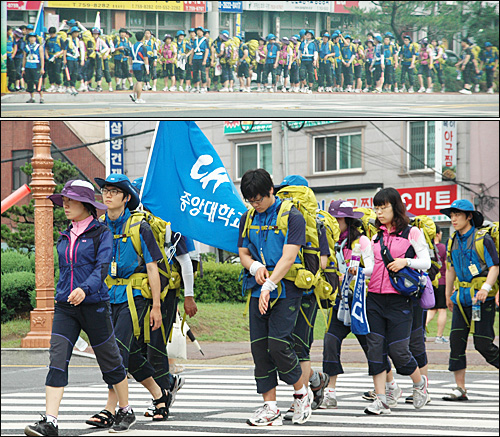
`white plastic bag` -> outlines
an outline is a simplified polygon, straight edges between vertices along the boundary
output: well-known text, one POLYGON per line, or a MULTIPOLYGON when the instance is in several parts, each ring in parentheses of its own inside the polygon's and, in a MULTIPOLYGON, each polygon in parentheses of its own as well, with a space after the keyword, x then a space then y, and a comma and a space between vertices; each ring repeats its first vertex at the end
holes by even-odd
MULTIPOLYGON (((176 320, 174 324, 173 324, 171 340, 167 345, 167 352, 169 358, 178 359, 187 359, 186 340, 185 331, 184 334, 181 330, 181 321, 178 311, 176 315, 176 320)), ((187 328, 185 323, 184 328, 184 332, 187 328)))

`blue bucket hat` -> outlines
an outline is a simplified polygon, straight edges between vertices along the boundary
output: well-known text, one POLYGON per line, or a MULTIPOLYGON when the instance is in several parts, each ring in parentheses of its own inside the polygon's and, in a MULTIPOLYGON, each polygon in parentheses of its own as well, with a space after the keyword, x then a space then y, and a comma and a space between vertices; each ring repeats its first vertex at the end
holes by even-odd
POLYGON ((451 216, 451 212, 458 210, 466 213, 471 212, 473 217, 473 222, 476 227, 480 227, 483 223, 484 219, 483 215, 478 211, 476 211, 473 205, 469 200, 465 199, 460 199, 454 201, 449 208, 445 208, 440 210, 441 213, 446 215, 449 217, 451 216))
POLYGON ((177 30, 176 36, 179 37, 180 35, 184 35, 184 36, 186 35, 184 31, 183 30, 179 30, 178 32, 177 30))
POLYGON ((73 26, 72 28, 71 26, 70 33, 76 32, 80 32, 80 28, 76 26, 73 26))
POLYGON ((301 29, 299 33, 300 37, 303 37, 305 35, 306 31, 305 29, 301 29))
POLYGON ((76 23, 75 19, 70 19, 72 20, 67 21, 67 25, 69 26, 73 26, 77 24, 76 23))
POLYGON ((95 182, 98 184, 101 189, 106 185, 111 185, 115 186, 131 196, 131 198, 127 204, 128 209, 131 211, 135 210, 139 205, 140 202, 139 195, 127 176, 122 174, 110 174, 105 180, 101 178, 94 178, 95 182))
POLYGON ((195 28, 191 28, 190 27, 189 32, 195 32, 195 28))
POLYGON ((382 42, 382 37, 380 35, 376 35, 378 36, 375 36, 375 41, 376 39, 379 43, 382 42))
POLYGON ((280 187, 289 186, 304 186, 308 187, 308 181, 303 177, 299 175, 289 175, 287 176, 286 176, 282 182, 281 181, 280 187))
POLYGON ((136 190, 139 194, 140 192, 142 187, 143 181, 144 178, 142 177, 138 177, 140 178, 136 178, 133 182, 132 180, 132 185, 136 190))
POLYGON ((489 42, 485 42, 484 46, 486 47, 484 48, 492 47, 492 44, 489 42))
POLYGON ((33 24, 29 24, 25 27, 29 30, 34 30, 34 26, 33 24))

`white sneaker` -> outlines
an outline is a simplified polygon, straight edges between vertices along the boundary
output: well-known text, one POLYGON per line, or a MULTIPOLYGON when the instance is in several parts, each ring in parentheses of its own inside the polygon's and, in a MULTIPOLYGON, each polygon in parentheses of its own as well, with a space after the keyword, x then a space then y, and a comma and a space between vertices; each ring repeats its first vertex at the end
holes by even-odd
POLYGON ((378 398, 368 406, 364 411, 366 414, 377 415, 385 414, 389 414, 392 412, 391 411, 388 405, 383 403, 383 402, 378 398))
POLYGON ((387 405, 391 408, 396 407, 397 405, 398 400, 401 396, 402 394, 402 390, 397 384, 395 389, 387 389, 386 387, 386 391, 387 405))
POLYGON ((422 375, 423 380, 424 378, 424 384, 422 388, 413 387, 413 404, 416 409, 420 409, 421 408, 429 402, 429 398, 430 398, 428 391, 428 380, 426 376, 422 375))
POLYGON ((283 423, 279 409, 276 413, 272 411, 267 404, 262 405, 264 406, 258 408, 254 413, 247 421, 246 423, 251 426, 276 426, 283 425, 283 423))
POLYGON ((494 93, 493 88, 494 87, 490 87, 487 91, 486 93, 488 94, 492 94, 494 93))
POLYGON ((201 88, 200 91, 200 93, 207 93, 207 89, 205 88, 201 88))
POLYGON ((229 89, 225 87, 224 87, 220 89, 219 92, 229 92, 229 89))
POLYGON ((45 91, 51 93, 55 91, 55 85, 52 85, 45 91))
POLYGON ((406 88, 406 87, 404 84, 403 87, 399 89, 399 93, 403 93, 407 91, 406 88))
POLYGON ((427 88, 426 93, 433 93, 433 89, 431 88, 427 88))
POLYGON ((251 91, 250 87, 246 87, 248 88, 244 88, 243 91, 244 92, 250 93, 251 91))
POLYGON ((110 84, 109 86, 108 92, 109 90, 109 92, 113 92, 114 91, 112 86, 110 84))
POLYGON ((300 87, 300 92, 303 93, 305 93, 305 89, 303 86, 301 89, 300 87))
POLYGON ((65 93, 66 91, 66 87, 64 86, 59 86, 57 90, 57 92, 61 93, 65 93))
POLYGON ((365 87, 363 90, 364 94, 365 93, 369 92, 369 88, 365 87))
POLYGON ((308 394, 299 398, 294 398, 294 412, 292 420, 292 424, 302 424, 308 421, 311 416, 312 412, 311 404, 313 399, 313 394, 310 388, 308 388, 308 394))
POLYGON ((287 91, 286 87, 283 87, 281 91, 284 93, 288 92, 287 91))
POLYGON ((186 86, 186 92, 190 92, 192 88, 190 85, 188 86, 186 86))
POLYGON ((421 87, 418 91, 418 93, 424 93, 426 91, 425 87, 421 87))
POLYGON ((157 91, 157 90, 156 86, 154 86, 150 89, 153 91, 157 91))
POLYGON ((194 88, 189 92, 194 93, 199 93, 200 91, 200 89, 198 88, 194 88))
POLYGON ((473 94, 472 93, 471 91, 464 88, 465 89, 460 90, 459 93, 469 95, 473 94))
POLYGON ((294 404, 293 402, 291 406, 284 415, 283 418, 285 420, 290 420, 290 422, 293 418, 294 412, 294 404))
POLYGON ((83 92, 87 91, 87 88, 85 84, 83 83, 82 83, 79 88, 78 90, 79 92, 83 92))
POLYGON ((318 90, 319 94, 320 93, 324 92, 324 88, 323 87, 319 87, 318 90))
POLYGON ((307 87, 306 86, 306 90, 305 93, 310 94, 312 94, 312 90, 307 87))
POLYGON ((326 389, 323 401, 319 407, 321 409, 328 409, 337 408, 338 403, 337 402, 336 393, 335 389, 326 389))
POLYGON ((72 94, 73 90, 69 87, 66 88, 66 93, 68 94, 72 94))
POLYGON ((129 95, 130 99, 134 102, 138 101, 137 100, 136 95, 135 97, 135 93, 133 93, 129 95))
POLYGON ((399 89, 396 87, 395 86, 394 91, 395 93, 399 93, 399 89))
POLYGON ((179 92, 184 92, 184 90, 182 86, 179 86, 179 90, 178 88, 179 92))
POLYGON ((169 91, 168 86, 166 86, 161 90, 165 92, 169 91))
POLYGON ((408 91, 408 93, 414 93, 415 92, 413 88, 414 87, 410 87, 408 91))
POLYGON ((359 93, 362 91, 359 89, 355 89, 354 91, 355 93, 359 93))
POLYGON ((442 344, 448 344, 449 342, 449 340, 442 336, 440 337, 436 337, 435 339, 435 343, 442 344))
POLYGON ((234 90, 231 86, 229 89, 229 92, 234 92, 234 90))
POLYGON ((299 87, 294 87, 293 90, 294 93, 299 93, 300 91, 299 87))
POLYGON ((142 89, 142 91, 147 91, 147 89, 148 89, 146 84, 143 84, 142 89))
POLYGON ((137 99, 136 98, 135 103, 140 104, 146 103, 144 99, 140 98, 142 99, 137 99))
POLYGON ((445 93, 446 92, 444 87, 442 87, 440 92, 443 93, 445 93))
POLYGON ((175 86, 171 86, 170 89, 166 89, 168 90, 172 92, 173 92, 177 91, 177 87, 175 86))
POLYGON ((481 85, 477 84, 475 86, 475 92, 478 93, 480 92, 480 86, 481 85))
POLYGON ((176 398, 177 393, 183 386, 185 382, 185 377, 180 375, 175 374, 174 376, 173 374, 174 381, 174 385, 171 391, 170 390, 170 395, 171 395, 168 403, 167 408, 170 408, 173 404, 176 398))

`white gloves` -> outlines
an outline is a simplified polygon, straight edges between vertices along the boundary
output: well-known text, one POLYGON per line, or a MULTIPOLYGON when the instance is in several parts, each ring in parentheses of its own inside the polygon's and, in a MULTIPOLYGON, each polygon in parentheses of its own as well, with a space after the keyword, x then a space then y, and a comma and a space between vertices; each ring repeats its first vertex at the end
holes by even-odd
POLYGON ((263 285, 261 291, 267 291, 271 292, 275 290, 277 287, 277 285, 268 278, 264 284, 263 285))
POLYGON ((252 276, 256 276, 255 275, 260 268, 265 267, 263 264, 258 261, 254 261, 250 267, 249 271, 252 276))

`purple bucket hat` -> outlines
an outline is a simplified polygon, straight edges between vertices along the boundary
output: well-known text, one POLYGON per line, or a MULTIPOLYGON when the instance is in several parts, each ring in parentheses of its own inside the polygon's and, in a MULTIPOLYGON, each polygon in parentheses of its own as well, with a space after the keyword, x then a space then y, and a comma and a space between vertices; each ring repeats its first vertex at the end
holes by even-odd
POLYGON ((347 201, 341 200, 331 201, 328 212, 335 218, 353 218, 358 219, 364 216, 363 212, 357 212, 353 211, 354 207, 352 203, 347 201))
POLYGON ((66 183, 61 193, 47 196, 55 205, 63 206, 62 198, 65 197, 84 203, 88 203, 100 210, 108 210, 107 206, 95 200, 95 193, 93 185, 89 182, 81 180, 73 180, 66 183))

